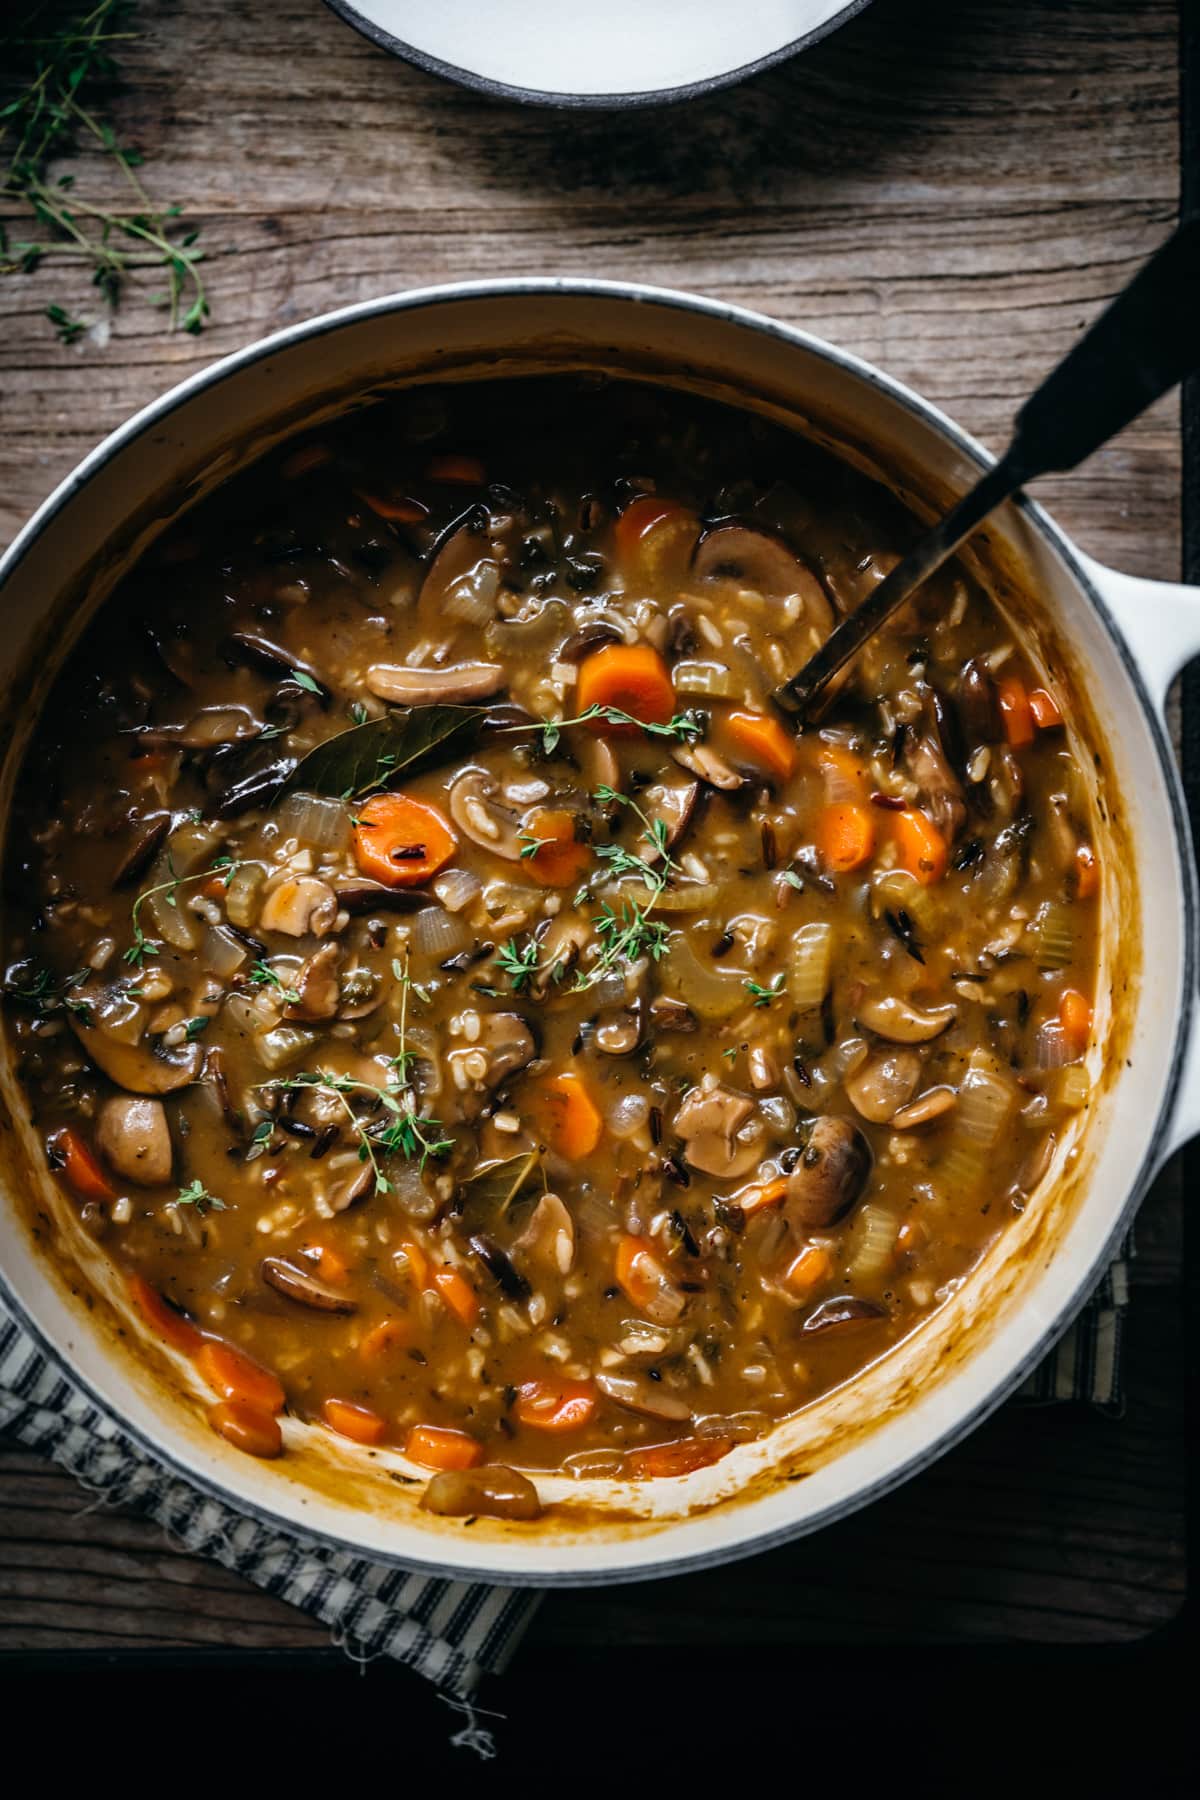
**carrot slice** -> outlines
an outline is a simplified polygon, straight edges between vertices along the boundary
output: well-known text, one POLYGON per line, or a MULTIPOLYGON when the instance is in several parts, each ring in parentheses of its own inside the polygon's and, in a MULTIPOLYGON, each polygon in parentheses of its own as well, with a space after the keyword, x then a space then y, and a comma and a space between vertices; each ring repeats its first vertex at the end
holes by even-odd
POLYGON ((627 1235, 618 1242, 614 1267, 616 1281, 631 1303, 640 1311, 644 1311, 660 1298, 664 1282, 669 1282, 670 1278, 655 1246, 645 1238, 627 1235))
POLYGON ((302 1254, 314 1263, 322 1280, 334 1286, 343 1286, 350 1277, 350 1266, 340 1250, 328 1243, 306 1242, 302 1248, 302 1254))
POLYGON ((1053 696, 1044 687, 1031 691, 1029 698, 1029 705, 1034 723, 1041 730, 1047 730, 1059 727, 1063 724, 1062 714, 1053 696))
POLYGON ((833 1268, 832 1258, 826 1249, 818 1245, 809 1245, 798 1253, 784 1273, 784 1282, 797 1295, 806 1296, 828 1278, 833 1268))
POLYGON ((518 1389, 514 1412, 519 1423, 531 1429, 549 1433, 561 1433, 579 1429, 590 1421, 596 1410, 596 1397, 589 1383, 541 1379, 522 1384, 518 1389))
POLYGON ((424 1424, 415 1426, 410 1430, 405 1447, 405 1453, 411 1461, 437 1470, 464 1470, 478 1465, 483 1459, 483 1447, 467 1433, 453 1429, 424 1424))
POLYGON ((827 867, 836 872, 848 872, 861 866, 871 858, 875 843, 875 824, 869 807, 855 803, 841 803, 826 807, 820 817, 816 836, 817 846, 827 867))
POLYGON ((1065 1042, 1072 1060, 1077 1060, 1085 1054, 1090 1039, 1092 1024, 1092 1007, 1084 995, 1073 989, 1067 989, 1061 994, 1059 1005, 1059 1020, 1065 1042))
POLYGON ((365 1445, 378 1445, 383 1439, 387 1430, 387 1421, 372 1409, 332 1396, 323 1405, 322 1416, 326 1424, 338 1434, 365 1445))
POLYGON ((530 1089, 530 1115, 535 1129, 557 1153, 571 1160, 583 1159, 595 1150, 602 1132, 602 1118, 582 1078, 572 1071, 563 1071, 532 1083, 530 1089))
POLYGON ((76 1194, 87 1199, 110 1201, 117 1199, 117 1192, 83 1137, 71 1127, 63 1127, 50 1138, 48 1146, 51 1152, 52 1166, 62 1173, 76 1194))
POLYGON ((369 798, 358 811, 355 827, 354 850, 360 872, 392 888, 407 888, 424 884, 450 860, 458 844, 448 821, 436 807, 401 793, 380 793, 369 798))
POLYGON ((205 1341, 199 1329, 183 1314, 175 1308, 139 1274, 133 1273, 128 1278, 129 1292, 136 1307, 145 1322, 158 1337, 187 1356, 194 1356, 205 1341))
POLYGON ((407 1239, 399 1247, 405 1258, 415 1286, 419 1291, 428 1286, 429 1264, 428 1256, 420 1244, 407 1239))
POLYGON ((781 1175, 763 1184, 753 1184, 732 1197, 732 1203, 737 1205, 746 1217, 765 1207, 778 1203, 786 1196, 788 1188, 788 1178, 781 1175))
POLYGON ((933 885, 945 875, 948 864, 949 848, 943 835, 926 815, 918 810, 910 808, 893 815, 895 839, 899 853, 899 864, 923 885, 933 885))
POLYGON ((666 1478, 684 1475, 722 1460, 732 1447, 732 1440, 720 1438, 706 1439, 686 1438, 630 1452, 625 1459, 625 1472, 635 1479, 666 1478))
MULTIPOLYGON (((576 693, 580 713, 594 706, 613 708, 644 724, 667 724, 674 715, 675 696, 670 674, 659 653, 649 644, 611 644, 591 654, 580 665, 576 693)), ((636 725, 599 718, 591 721, 592 729, 606 735, 636 735, 636 725)))
POLYGON ((425 469, 425 476, 430 481, 455 485, 483 485, 487 479, 485 467, 478 458, 468 455, 452 453, 437 453, 430 458, 425 469))
POLYGON ((697 516, 677 501, 653 495, 642 495, 632 500, 623 510, 615 523, 613 536, 617 562, 625 576, 644 576, 665 573, 669 563, 681 576, 700 532, 697 516))
POLYGON ((478 1299, 471 1285, 457 1270, 450 1267, 445 1267, 434 1270, 430 1284, 440 1296, 448 1309, 464 1326, 472 1327, 478 1319, 480 1308, 478 1299))
POLYGON ((1002 678, 998 684, 997 692, 1002 721, 1007 741, 1012 748, 1023 748, 1032 743, 1034 735, 1034 718, 1026 688, 1019 676, 1013 674, 1002 678))
POLYGON ((817 766, 822 779, 825 801, 830 804, 865 804, 867 800, 867 777, 865 764, 858 755, 841 745, 820 743, 817 749, 817 766))
POLYGON ((203 1379, 222 1400, 243 1402, 257 1410, 273 1414, 283 1409, 286 1397, 282 1386, 275 1375, 236 1347, 219 1339, 207 1339, 200 1347, 195 1357, 196 1366, 203 1379))
POLYGON ((576 883, 590 861, 590 847, 576 836, 576 815, 566 810, 541 808, 532 818, 524 834, 537 844, 524 859, 539 881, 553 887, 563 887, 576 883))
POLYGON ((795 771, 800 758, 795 738, 778 720, 766 714, 747 711, 730 712, 725 721, 726 729, 742 753, 757 767, 783 781, 788 779, 795 771))
POLYGON ((281 1454, 283 1446, 281 1429, 277 1419, 268 1411, 256 1408, 242 1401, 232 1400, 218 1403, 208 1410, 207 1418, 211 1428, 242 1452, 262 1458, 274 1458, 281 1454))
POLYGON ((1099 863, 1094 851, 1090 845, 1081 843, 1076 850, 1073 865, 1076 897, 1081 900, 1086 900, 1094 895, 1099 885, 1099 863))
POLYGON ((405 1315, 394 1315, 381 1320, 365 1334, 358 1346, 359 1355, 367 1362, 377 1363, 386 1361, 412 1344, 414 1332, 411 1320, 405 1315))

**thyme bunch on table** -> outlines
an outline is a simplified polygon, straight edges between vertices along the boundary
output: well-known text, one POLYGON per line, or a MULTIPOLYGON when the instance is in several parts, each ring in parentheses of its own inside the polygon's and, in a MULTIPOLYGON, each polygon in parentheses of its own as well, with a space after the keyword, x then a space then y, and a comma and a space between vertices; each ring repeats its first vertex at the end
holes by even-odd
MULTIPOLYGON (((210 310, 199 268, 204 252, 196 247, 198 231, 182 226, 180 204, 156 205, 140 178, 141 152, 120 140, 105 110, 118 77, 117 49, 139 36, 130 26, 133 0, 27 0, 24 8, 0 24, 0 199, 24 205, 42 231, 35 237, 19 237, 0 221, 0 274, 32 273, 44 263, 71 263, 85 270, 109 311, 115 310, 129 275, 155 270, 167 284, 153 299, 167 311, 170 328, 198 334, 210 310), (57 172, 60 161, 86 150, 97 151, 115 166, 130 194, 124 210, 84 197, 72 172, 57 172)), ((44 310, 63 344, 74 343, 92 323, 58 300, 44 310)))

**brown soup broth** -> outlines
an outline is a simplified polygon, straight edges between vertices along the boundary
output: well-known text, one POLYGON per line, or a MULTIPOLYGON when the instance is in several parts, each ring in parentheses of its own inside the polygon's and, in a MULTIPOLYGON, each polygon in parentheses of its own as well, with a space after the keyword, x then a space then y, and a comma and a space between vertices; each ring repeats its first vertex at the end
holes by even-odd
POLYGON ((1051 692, 982 588, 953 564, 868 648, 819 727, 796 740, 768 697, 904 552, 916 525, 891 496, 835 459, 753 417, 644 385, 560 377, 409 392, 288 445, 184 518, 126 578, 64 667, 23 767, 8 855, 7 1022, 50 1165, 161 1334, 197 1356, 226 1436, 269 1454, 279 1406, 438 1468, 486 1462, 648 1475, 691 1468, 762 1432, 888 1350, 956 1290, 1034 1188, 1072 1114, 1084 1105, 1099 903, 1089 815, 1064 692, 1051 692), (320 794, 280 783, 314 745, 411 705, 451 736, 410 770, 411 730, 323 770, 320 794))

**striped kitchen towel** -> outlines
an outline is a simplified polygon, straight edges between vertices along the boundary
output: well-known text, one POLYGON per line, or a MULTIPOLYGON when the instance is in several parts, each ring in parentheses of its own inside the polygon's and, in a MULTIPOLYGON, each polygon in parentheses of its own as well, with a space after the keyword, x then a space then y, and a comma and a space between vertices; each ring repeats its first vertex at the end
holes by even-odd
MULTIPOLYGON (((211 1558, 324 1622, 336 1642, 355 1658, 390 1656, 416 1670, 464 1708, 468 1724, 454 1739, 485 1756, 492 1754, 491 1737, 474 1716, 470 1701, 484 1675, 503 1670, 538 1604, 539 1592, 439 1579, 388 1567, 282 1533, 241 1516, 199 1492, 146 1454, 50 1360, 0 1305, 0 1428, 69 1469, 90 1492, 110 1503, 127 1505, 157 1521, 176 1544, 211 1558)), ((1128 1244, 1070 1331, 1020 1390, 1020 1397, 1037 1403, 1081 1399, 1111 1414, 1121 1412, 1120 1353, 1122 1319, 1128 1301, 1128 1244)))

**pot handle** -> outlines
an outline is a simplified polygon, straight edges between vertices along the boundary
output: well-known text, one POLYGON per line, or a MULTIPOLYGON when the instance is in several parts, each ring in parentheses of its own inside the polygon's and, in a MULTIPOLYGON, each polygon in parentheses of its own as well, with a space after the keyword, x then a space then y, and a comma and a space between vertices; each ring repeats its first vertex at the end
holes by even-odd
MULTIPOLYGON (((1200 653, 1200 587, 1135 577, 1111 569, 1084 556, 1085 569, 1117 623, 1156 707, 1163 713, 1171 682, 1189 660, 1200 653)), ((1173 1114, 1159 1158, 1159 1168, 1176 1151, 1200 1133, 1200 1001, 1193 1006, 1190 1033, 1173 1114)))
POLYGON ((1200 654, 1200 587, 1131 576, 1111 569, 1086 556, 1080 557, 1085 569, 1117 623, 1157 708, 1162 712, 1171 682, 1190 659, 1200 654))

